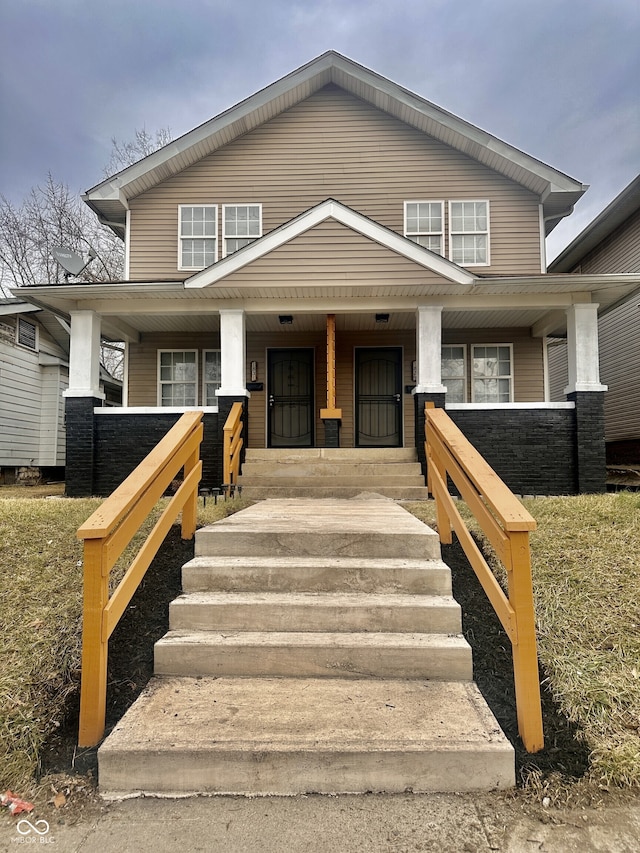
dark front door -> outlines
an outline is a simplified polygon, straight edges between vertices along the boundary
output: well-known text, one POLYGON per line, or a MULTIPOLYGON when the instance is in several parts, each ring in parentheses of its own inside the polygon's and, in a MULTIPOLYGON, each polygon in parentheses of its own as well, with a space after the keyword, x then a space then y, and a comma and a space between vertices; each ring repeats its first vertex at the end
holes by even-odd
POLYGON ((268 352, 268 447, 313 447, 314 402, 313 397, 313 349, 273 349, 268 352))
POLYGON ((376 349, 370 348, 358 348, 355 352, 356 384, 356 445, 362 447, 397 447, 402 445, 402 349, 389 347, 376 349))

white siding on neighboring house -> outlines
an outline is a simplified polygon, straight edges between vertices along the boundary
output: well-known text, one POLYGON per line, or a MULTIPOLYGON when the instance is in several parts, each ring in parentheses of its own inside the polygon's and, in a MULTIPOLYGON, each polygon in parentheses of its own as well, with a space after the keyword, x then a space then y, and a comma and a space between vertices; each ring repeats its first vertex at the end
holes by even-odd
POLYGON ((40 447, 40 415, 42 400, 42 382, 41 371, 38 361, 38 354, 20 347, 7 345, 3 340, 0 344, 0 465, 9 466, 37 465, 40 447))
POLYGON ((42 367, 42 402, 40 432, 39 465, 53 467, 65 465, 64 399, 62 394, 68 386, 68 370, 60 365, 48 365, 42 367))
POLYGON ((0 325, 0 467, 37 466, 63 466, 65 452, 63 391, 68 385, 68 369, 66 365, 66 355, 41 326, 38 332, 38 351, 16 344, 15 317, 4 316, 0 325))

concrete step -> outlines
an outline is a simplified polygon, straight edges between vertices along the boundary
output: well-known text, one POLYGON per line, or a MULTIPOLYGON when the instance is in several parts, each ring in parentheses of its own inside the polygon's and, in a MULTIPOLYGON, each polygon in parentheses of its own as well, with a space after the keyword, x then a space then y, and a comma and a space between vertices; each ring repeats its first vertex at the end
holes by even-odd
POLYGON ((303 500, 297 499, 265 500, 198 531, 196 535, 195 556, 322 556, 388 558, 440 559, 440 547, 437 534, 392 501, 375 497, 371 499, 335 500, 303 500))
POLYGON ((271 448, 247 448, 245 458, 246 462, 252 462, 260 460, 271 462, 275 461, 288 462, 306 462, 314 460, 335 461, 346 462, 350 461, 361 462, 417 462, 417 453, 415 448, 285 448, 281 449, 271 448))
POLYGON ((397 501, 417 501, 428 500, 429 496, 426 486, 386 486, 380 485, 364 487, 360 485, 344 486, 321 486, 310 484, 306 486, 273 485, 269 486, 253 485, 243 485, 242 496, 248 500, 255 501, 278 499, 294 499, 307 498, 324 499, 334 497, 341 499, 346 499, 358 497, 364 492, 372 492, 378 495, 397 501))
POLYGON ((253 486, 276 486, 295 487, 311 485, 315 487, 342 487, 346 486, 357 488, 362 492, 368 489, 375 491, 375 487, 405 487, 424 487, 424 476, 411 474, 405 475, 400 474, 370 475, 351 476, 348 472, 334 475, 323 472, 316 474, 296 470, 295 476, 286 475, 281 472, 275 474, 267 473, 239 477, 238 484, 246 488, 253 486))
POLYGON ((99 750, 100 790, 105 797, 129 796, 133 793, 168 795, 207 793, 282 795, 316 792, 324 793, 462 791, 511 787, 515 783, 513 750, 472 682, 263 678, 154 678, 99 750))
POLYGON ((348 472, 337 473, 333 475, 323 471, 317 473, 296 469, 295 472, 288 473, 280 471, 273 473, 268 472, 239 477, 238 482, 243 488, 254 485, 259 486, 280 485, 287 486, 350 486, 359 488, 360 492, 370 489, 374 491, 376 486, 424 486, 425 482, 421 474, 412 474, 352 475, 348 472))
POLYGON ((269 591, 274 592, 340 592, 428 594, 451 595, 451 575, 449 567, 440 560, 402 559, 389 558, 385 560, 342 557, 280 557, 275 560, 271 557, 196 557, 182 568, 182 588, 185 593, 213 590, 243 592, 269 591))
POLYGON ((322 477, 348 477, 369 479, 376 478, 383 480, 387 477, 417 477, 424 483, 421 466, 417 463, 357 462, 353 461, 335 462, 316 458, 309 461, 301 461, 297 460, 293 462, 280 460, 275 462, 265 461, 245 461, 242 468, 242 476, 247 479, 259 476, 289 477, 293 476, 298 478, 303 476, 322 477))
POLYGON ((199 592, 180 596, 171 603, 169 614, 169 630, 191 630, 242 631, 249 627, 254 631, 391 632, 456 633, 461 630, 460 606, 452 597, 421 595, 343 593, 233 593, 199 592))
POLYGON ((395 633, 260 632, 256 631, 226 632, 173 630, 155 644, 155 674, 164 676, 313 677, 434 679, 452 681, 472 679, 472 659, 470 647, 462 635, 395 633))

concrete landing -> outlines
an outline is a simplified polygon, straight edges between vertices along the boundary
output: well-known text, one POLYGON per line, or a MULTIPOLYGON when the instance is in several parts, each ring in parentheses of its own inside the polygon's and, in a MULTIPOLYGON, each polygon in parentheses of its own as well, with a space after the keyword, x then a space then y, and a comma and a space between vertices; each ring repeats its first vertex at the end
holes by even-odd
POLYGON ((109 784, 101 785, 103 796, 115 798, 136 792, 161 794, 210 793, 267 794, 432 791, 459 791, 511 787, 514 783, 513 750, 472 682, 446 683, 392 680, 185 678, 155 678, 100 749, 100 774, 109 784))
POLYGON ((320 556, 440 559, 439 539, 436 533, 392 501, 374 495, 347 500, 331 499, 287 499, 265 500, 199 531, 195 551, 196 556, 320 556))

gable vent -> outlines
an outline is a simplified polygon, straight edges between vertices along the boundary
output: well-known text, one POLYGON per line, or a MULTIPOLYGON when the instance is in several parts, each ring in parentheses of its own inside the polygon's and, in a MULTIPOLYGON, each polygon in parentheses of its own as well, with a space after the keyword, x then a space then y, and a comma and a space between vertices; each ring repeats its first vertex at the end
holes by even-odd
POLYGON ((27 321, 22 318, 18 318, 17 333, 17 340, 18 344, 34 351, 37 349, 37 329, 35 325, 27 321))

